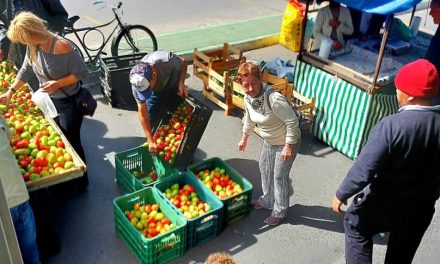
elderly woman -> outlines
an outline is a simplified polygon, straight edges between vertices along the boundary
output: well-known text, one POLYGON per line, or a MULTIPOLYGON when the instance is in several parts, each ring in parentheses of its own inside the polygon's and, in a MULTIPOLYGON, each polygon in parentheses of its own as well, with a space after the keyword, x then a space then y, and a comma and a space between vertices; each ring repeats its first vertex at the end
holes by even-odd
MULTIPOLYGON (((48 30, 45 25, 45 21, 30 12, 21 12, 11 21, 7 34, 8 38, 15 43, 21 43, 27 46, 27 50, 23 65, 19 71, 14 82, 6 93, 0 96, 0 101, 5 100, 9 100, 16 91, 35 74, 39 81, 40 89, 44 92, 48 93, 54 104, 59 115, 54 119, 72 146, 82 159, 85 161, 85 157, 80 137, 80 131, 83 119, 83 115, 77 107, 74 98, 81 88, 81 80, 87 77, 88 70, 81 56, 76 52, 68 41, 56 35, 48 30)), ((88 180, 86 175, 77 180, 78 187, 84 189, 88 184, 88 180)))
POLYGON ((290 104, 282 94, 274 91, 272 87, 262 83, 260 70, 259 66, 251 63, 242 63, 239 68, 238 73, 238 78, 245 92, 245 105, 246 111, 244 119, 243 134, 238 146, 240 151, 244 151, 247 145, 249 136, 256 124, 257 125, 264 140, 259 162, 259 166, 261 174, 262 186, 263 195, 257 200, 252 201, 252 209, 267 209, 272 210, 271 215, 264 222, 269 225, 277 225, 285 218, 289 204, 288 181, 290 171, 301 141, 301 135, 299 127, 299 121, 290 104))

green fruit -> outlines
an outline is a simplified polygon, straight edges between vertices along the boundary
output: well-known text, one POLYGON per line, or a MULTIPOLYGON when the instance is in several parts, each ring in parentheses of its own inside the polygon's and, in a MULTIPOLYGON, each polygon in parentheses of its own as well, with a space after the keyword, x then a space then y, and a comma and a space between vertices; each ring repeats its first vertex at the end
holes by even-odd
POLYGON ((177 183, 173 183, 175 184, 171 185, 171 190, 179 190, 179 184, 177 183))

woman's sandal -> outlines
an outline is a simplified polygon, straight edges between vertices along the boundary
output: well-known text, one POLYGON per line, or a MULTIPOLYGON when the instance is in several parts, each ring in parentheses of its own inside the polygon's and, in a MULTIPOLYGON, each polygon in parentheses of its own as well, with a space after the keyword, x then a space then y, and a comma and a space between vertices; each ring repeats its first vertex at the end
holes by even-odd
POLYGON ((256 210, 263 209, 264 207, 260 204, 258 200, 253 200, 251 203, 251 207, 256 210))
POLYGON ((264 220, 264 223, 271 226, 275 226, 281 223, 285 218, 285 217, 280 218, 276 217, 275 217, 271 215, 272 216, 270 216, 264 220))

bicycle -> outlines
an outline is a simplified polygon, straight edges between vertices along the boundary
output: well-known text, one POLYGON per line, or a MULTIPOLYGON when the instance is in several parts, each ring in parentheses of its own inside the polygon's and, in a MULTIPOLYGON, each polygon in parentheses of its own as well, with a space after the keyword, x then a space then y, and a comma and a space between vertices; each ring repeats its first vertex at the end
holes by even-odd
MULTIPOLYGON (((62 35, 65 39, 65 36, 73 33, 81 46, 82 51, 75 42, 67 38, 66 38, 79 52, 84 59, 83 51, 87 54, 87 63, 92 66, 97 64, 101 54, 105 54, 104 49, 113 35, 111 47, 111 53, 114 57, 131 54, 142 53, 149 53, 157 50, 157 41, 155 36, 150 29, 142 25, 131 25, 123 23, 122 18, 122 12, 118 14, 123 2, 119 2, 117 6, 105 5, 111 8, 115 17, 109 22, 96 26, 79 28, 75 28, 74 25, 80 18, 79 16, 75 16, 68 18, 62 35), (102 38, 102 44, 97 48, 93 48, 86 45, 86 36, 91 32, 98 32, 102 38), (118 22, 110 34, 106 39, 103 33, 99 28, 105 27, 113 23, 114 21, 118 22), (82 37, 77 33, 86 31, 82 37), (98 52, 93 57, 90 52, 98 52), (116 35, 115 33, 119 29, 116 35)), ((98 0, 92 3, 95 4, 104 4, 103 0, 98 0)))

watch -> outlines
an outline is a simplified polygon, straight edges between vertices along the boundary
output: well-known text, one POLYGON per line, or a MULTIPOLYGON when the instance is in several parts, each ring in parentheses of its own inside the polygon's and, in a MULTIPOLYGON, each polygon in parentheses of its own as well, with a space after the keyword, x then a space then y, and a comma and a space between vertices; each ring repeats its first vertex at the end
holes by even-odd
POLYGON ((12 87, 11 87, 7 89, 10 90, 12 90, 15 94, 16 91, 17 90, 12 87))

